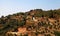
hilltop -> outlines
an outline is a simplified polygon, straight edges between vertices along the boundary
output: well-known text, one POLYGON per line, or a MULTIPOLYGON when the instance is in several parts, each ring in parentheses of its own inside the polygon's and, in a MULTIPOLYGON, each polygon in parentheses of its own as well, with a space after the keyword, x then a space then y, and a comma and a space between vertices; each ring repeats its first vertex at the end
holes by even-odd
POLYGON ((0 18, 0 36, 7 36, 11 32, 13 33, 13 32, 16 32, 16 33, 19 32, 19 35, 21 33, 25 34, 26 35, 25 33, 29 34, 31 36, 31 32, 32 32, 32 36, 40 36, 41 35, 41 36, 54 36, 57 35, 58 32, 58 35, 60 34, 60 9, 55 9, 55 10, 47 10, 47 11, 41 9, 34 9, 34 10, 31 10, 24 13, 22 12, 11 15, 5 16, 5 17, 3 16, 0 18), (23 31, 20 30, 23 30, 23 31), (57 33, 54 32, 57 32, 57 33), (25 31, 24 30, 25 30, 25 31), (24 31, 24 32, 23 32, 24 31), (9 33, 8 32, 9 32, 9 33), (3 35, 4 34, 4 35, 3 35), (7 34, 7 35, 6 34, 7 34))

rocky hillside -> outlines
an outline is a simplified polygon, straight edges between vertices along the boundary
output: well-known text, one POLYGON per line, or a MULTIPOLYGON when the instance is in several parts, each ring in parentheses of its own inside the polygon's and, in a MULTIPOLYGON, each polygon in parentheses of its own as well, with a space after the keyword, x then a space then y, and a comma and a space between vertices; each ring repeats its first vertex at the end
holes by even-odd
POLYGON ((5 17, 3 16, 0 18, 0 36, 10 36, 13 32, 15 36, 17 36, 21 34, 21 36, 60 36, 60 9, 55 9, 55 10, 48 10, 48 11, 42 10, 42 9, 34 9, 34 10, 30 10, 31 11, 25 12, 24 14, 23 12, 17 13, 12 15, 5 16, 5 17), (16 33, 19 33, 19 34, 16 34, 16 33), (9 32, 12 32, 12 33, 9 32), (21 28, 22 28, 22 29, 21 28), (22 31, 23 30, 23 31, 22 31), (25 30, 25 31, 24 30, 25 30), (24 32, 23 31, 24 31, 24 32), (9 35, 8 35, 9 34, 9 35))

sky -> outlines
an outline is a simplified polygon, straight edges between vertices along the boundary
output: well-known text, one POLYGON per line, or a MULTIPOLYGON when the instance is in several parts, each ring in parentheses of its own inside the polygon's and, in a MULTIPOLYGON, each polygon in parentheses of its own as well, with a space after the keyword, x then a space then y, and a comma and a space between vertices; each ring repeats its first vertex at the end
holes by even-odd
POLYGON ((28 11, 32 9, 41 9, 46 10, 55 9, 59 9, 60 7, 60 0, 0 0, 0 18, 2 15, 5 16, 11 14, 17 13, 20 12, 24 12, 28 11))

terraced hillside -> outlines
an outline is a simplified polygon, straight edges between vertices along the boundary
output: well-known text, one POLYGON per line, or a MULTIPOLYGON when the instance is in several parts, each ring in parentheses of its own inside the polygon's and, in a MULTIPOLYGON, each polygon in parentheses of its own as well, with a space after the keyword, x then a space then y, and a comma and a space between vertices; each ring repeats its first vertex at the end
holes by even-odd
POLYGON ((5 16, 6 17, 2 16, 0 19, 0 36, 60 36, 60 9, 52 10, 44 11, 46 10, 38 9, 33 9, 35 10, 31 10, 29 11, 24 13, 22 12, 11 15, 5 16))

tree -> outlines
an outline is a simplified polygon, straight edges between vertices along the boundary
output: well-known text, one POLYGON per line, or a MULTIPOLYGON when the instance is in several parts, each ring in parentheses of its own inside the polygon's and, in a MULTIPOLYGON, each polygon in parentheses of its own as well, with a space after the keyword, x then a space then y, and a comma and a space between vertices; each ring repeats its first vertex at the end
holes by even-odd
POLYGON ((22 33, 20 33, 20 36, 22 36, 22 33))
POLYGON ((55 36, 60 36, 60 32, 56 31, 54 31, 55 36))
POLYGON ((27 32, 25 35, 24 33, 24 36, 28 36, 27 32))

